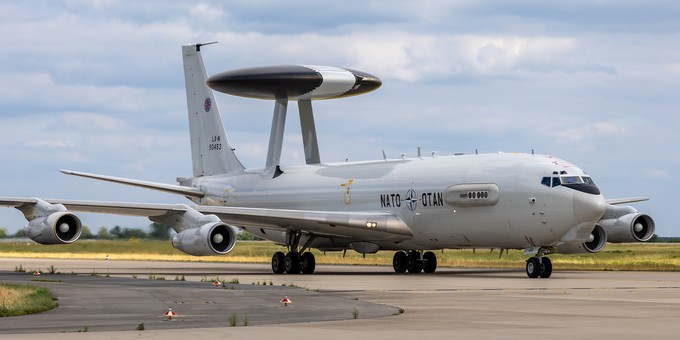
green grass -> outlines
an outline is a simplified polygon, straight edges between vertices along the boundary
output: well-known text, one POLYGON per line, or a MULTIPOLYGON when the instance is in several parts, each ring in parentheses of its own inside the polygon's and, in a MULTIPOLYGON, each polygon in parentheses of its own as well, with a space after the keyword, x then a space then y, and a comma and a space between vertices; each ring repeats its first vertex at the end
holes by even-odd
MULTIPOLYGON (((100 259, 103 260, 107 254, 113 260, 148 260, 249 263, 270 263, 272 254, 277 251, 285 251, 285 248, 266 241, 240 241, 230 254, 223 256, 196 257, 184 254, 173 248, 169 241, 144 241, 140 240, 126 241, 96 241, 84 240, 72 244, 47 246, 24 242, 4 243, 0 256, 5 257, 100 259)), ((555 269, 568 270, 627 270, 650 271, 680 271, 680 244, 608 244, 604 250, 597 254, 567 255, 556 254, 550 255, 555 269)), ((480 249, 468 250, 454 250, 436 251, 439 266, 446 267, 473 268, 523 268, 527 256, 520 250, 511 250, 499 259, 499 250, 480 249)), ((341 252, 322 252, 314 250, 318 264, 379 265, 391 265, 394 251, 384 251, 364 257, 350 249, 344 258, 341 252)))
POLYGON ((0 284, 0 317, 25 315, 43 312, 59 306, 50 292, 46 288, 14 284, 0 284))

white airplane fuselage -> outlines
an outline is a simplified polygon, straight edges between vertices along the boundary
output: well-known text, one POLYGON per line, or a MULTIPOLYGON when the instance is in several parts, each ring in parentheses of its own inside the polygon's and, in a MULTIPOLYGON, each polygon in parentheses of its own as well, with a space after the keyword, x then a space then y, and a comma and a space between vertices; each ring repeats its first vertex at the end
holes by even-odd
MULTIPOLYGON (((245 171, 240 174, 209 176, 194 180, 194 185, 207 193, 197 204, 282 209, 301 209, 325 211, 387 211, 397 216, 406 223, 413 233, 413 238, 402 242, 374 240, 351 240, 372 242, 387 250, 408 249, 478 248, 506 248, 517 249, 576 241, 575 237, 581 237, 584 242, 606 209, 603 195, 585 193, 564 186, 550 187, 541 184, 541 178, 566 171, 570 177, 584 175, 583 171, 572 165, 550 156, 508 153, 504 154, 479 154, 363 162, 289 166, 282 168, 283 174, 275 178, 261 170, 245 171), (567 235, 576 227, 586 230, 578 235, 567 235)), ((283 242, 284 233, 267 233, 248 226, 239 226, 252 233, 276 242, 283 242)))

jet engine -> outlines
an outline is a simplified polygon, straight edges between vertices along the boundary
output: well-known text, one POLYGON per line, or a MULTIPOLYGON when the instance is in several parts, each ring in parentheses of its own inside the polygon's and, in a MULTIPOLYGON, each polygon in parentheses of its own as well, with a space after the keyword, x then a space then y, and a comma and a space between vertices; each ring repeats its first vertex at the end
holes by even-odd
POLYGON ((75 215, 67 211, 63 205, 59 204, 52 204, 36 198, 36 203, 19 208, 30 222, 23 228, 25 235, 36 242, 47 245, 56 244, 69 244, 77 241, 81 234, 82 230, 82 225, 80 219, 75 215))
POLYGON ((650 240, 654 234, 655 230, 655 222, 649 215, 636 212, 627 214, 615 219, 610 219, 602 220, 599 222, 607 231, 609 242, 615 243, 636 242, 646 242, 650 240))
POLYGON ((606 210, 598 225, 603 227, 607 234, 608 241, 614 243, 637 242, 646 242, 651 239, 655 232, 655 222, 649 215, 640 213, 634 208, 630 206, 620 206, 608 205, 606 210))
POLYGON ((174 247, 179 250, 185 253, 196 256, 222 255, 228 253, 234 248, 236 241, 236 236, 233 228, 221 222, 211 222, 196 228, 188 228, 175 235, 172 241, 174 247))
POLYGON ((573 254, 596 253, 602 250, 605 246, 607 242, 608 236, 604 229, 600 225, 596 225, 591 234, 588 240, 582 243, 578 244, 570 244, 566 243, 556 246, 558 252, 564 254, 573 254))
POLYGON ((75 242, 80 237, 82 230, 81 222, 77 216, 69 212, 57 212, 51 214, 46 217, 36 218, 30 221, 24 228, 25 235, 36 242, 47 245, 56 244, 67 244, 75 242))

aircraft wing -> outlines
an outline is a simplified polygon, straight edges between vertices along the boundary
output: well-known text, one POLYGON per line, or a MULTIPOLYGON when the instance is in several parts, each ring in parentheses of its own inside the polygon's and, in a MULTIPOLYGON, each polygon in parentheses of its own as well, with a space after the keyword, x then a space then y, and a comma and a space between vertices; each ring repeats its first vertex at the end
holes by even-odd
MULTIPOLYGON (((45 199, 45 201, 51 204, 63 204, 68 210, 75 211, 113 214, 133 216, 143 216, 150 217, 161 216, 169 212, 183 212, 187 210, 187 206, 179 204, 157 204, 141 203, 119 202, 91 201, 66 200, 60 199, 45 199)), ((0 199, 0 206, 19 208, 39 203, 37 198, 8 198, 4 197, 0 199)))
POLYGON ((607 199, 605 203, 612 205, 616 205, 630 203, 645 201, 649 200, 649 198, 641 197, 630 197, 628 198, 607 199))
MULTIPOLYGON (((398 216, 385 212, 352 212, 318 211, 210 206, 189 206, 182 204, 166 204, 123 202, 91 201, 56 199, 44 199, 46 203, 63 205, 68 211, 112 214, 148 217, 153 220, 174 219, 178 216, 197 212, 201 214, 214 215, 225 223, 238 227, 243 226, 285 230, 292 228, 321 235, 328 235, 348 237, 356 237, 367 240, 381 240, 390 239, 399 240, 410 239, 413 235, 409 227, 398 216)), ((23 211, 26 216, 27 207, 38 204, 41 200, 36 198, 0 198, 0 206, 13 207, 23 211)))

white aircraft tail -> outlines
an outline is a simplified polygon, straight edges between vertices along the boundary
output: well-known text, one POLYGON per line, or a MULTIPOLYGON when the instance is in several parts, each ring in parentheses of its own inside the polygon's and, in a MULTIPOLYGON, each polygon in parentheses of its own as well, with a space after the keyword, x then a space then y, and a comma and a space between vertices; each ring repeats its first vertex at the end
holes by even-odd
POLYGON ((244 167, 237 157, 228 141, 224 127, 217 104, 215 100, 213 91, 206 85, 207 75, 201 54, 200 49, 204 44, 195 44, 182 47, 189 121, 193 170, 193 177, 208 176, 243 171, 244 167))

